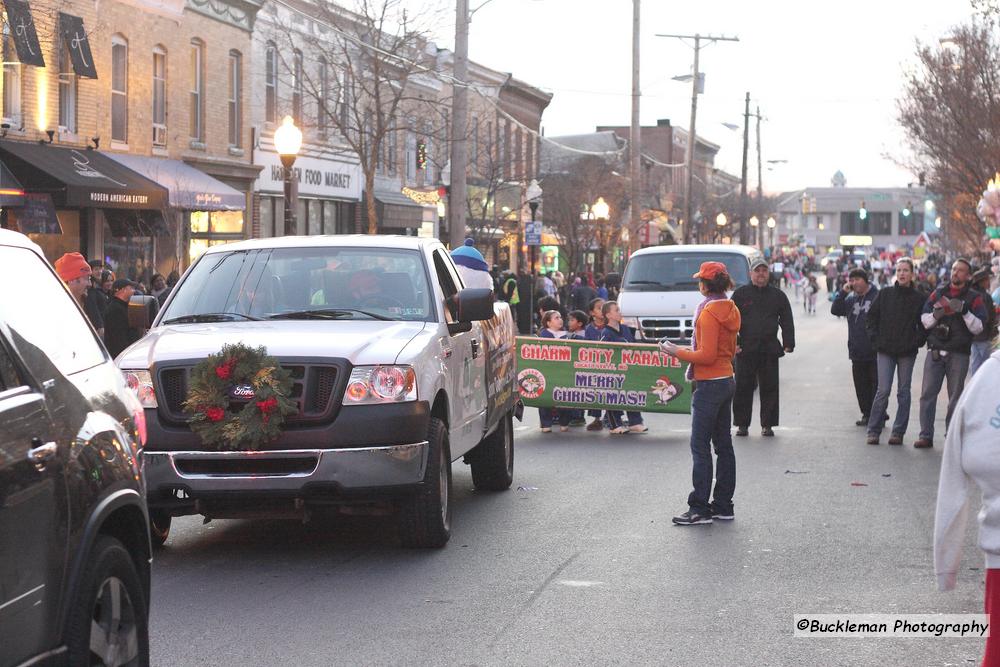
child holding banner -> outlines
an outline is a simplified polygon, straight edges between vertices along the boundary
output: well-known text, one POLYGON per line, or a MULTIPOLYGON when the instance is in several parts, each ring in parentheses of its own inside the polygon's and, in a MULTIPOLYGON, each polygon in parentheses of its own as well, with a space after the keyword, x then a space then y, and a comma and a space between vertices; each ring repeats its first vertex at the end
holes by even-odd
MULTIPOLYGON (((573 409, 562 408, 538 407, 542 433, 549 433, 554 422, 558 420, 561 432, 567 432, 573 413, 573 409)), ((541 317, 541 329, 538 337, 559 339, 567 337, 567 333, 563 328, 563 321, 561 313, 557 310, 548 310, 541 317)))
MULTIPOLYGON (((630 327, 623 325, 621 313, 616 302, 608 301, 603 304, 602 313, 605 323, 601 336, 600 341, 605 342, 635 343, 634 335, 630 327)), ((623 426, 622 411, 608 410, 606 414, 612 434, 641 433, 647 432, 649 428, 644 425, 641 412, 627 412, 629 426, 623 426)))
MULTIPOLYGON (((606 322, 604 318, 602 309, 605 302, 602 298, 594 298, 587 305, 591 320, 585 328, 584 337, 587 340, 600 341, 603 330, 606 322)), ((589 410, 588 415, 594 419, 586 428, 587 431, 598 431, 602 430, 604 425, 601 416, 601 410, 589 410)))
POLYGON ((733 285, 725 265, 720 262, 704 262, 693 277, 699 279, 699 289, 706 299, 696 308, 694 334, 691 348, 682 348, 665 339, 660 342, 660 349, 690 363, 688 379, 696 382, 692 403, 692 433, 690 443, 693 461, 693 489, 688 498, 689 510, 672 518, 676 525, 711 524, 713 519, 730 520, 734 518, 733 501, 736 479, 736 465, 731 432, 732 403, 735 390, 733 363, 741 320, 739 309, 725 294, 733 285), (713 474, 712 445, 717 456, 714 495, 711 501, 713 474))

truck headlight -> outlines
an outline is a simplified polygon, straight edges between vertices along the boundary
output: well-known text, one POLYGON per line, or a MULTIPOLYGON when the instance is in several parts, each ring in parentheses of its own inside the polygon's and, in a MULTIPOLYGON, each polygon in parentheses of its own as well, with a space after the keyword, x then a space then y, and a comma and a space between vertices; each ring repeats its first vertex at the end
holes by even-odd
POLYGON ((415 401, 417 397, 416 376, 412 366, 359 366, 352 370, 343 401, 345 405, 373 404, 393 402, 415 401))
POLYGON ((639 321, 639 317, 622 317, 622 324, 630 327, 633 331, 635 335, 636 340, 642 339, 642 332, 639 321))
POLYGON ((143 408, 157 408, 157 402, 154 387, 149 370, 121 370, 126 385, 136 396, 140 402, 143 408))

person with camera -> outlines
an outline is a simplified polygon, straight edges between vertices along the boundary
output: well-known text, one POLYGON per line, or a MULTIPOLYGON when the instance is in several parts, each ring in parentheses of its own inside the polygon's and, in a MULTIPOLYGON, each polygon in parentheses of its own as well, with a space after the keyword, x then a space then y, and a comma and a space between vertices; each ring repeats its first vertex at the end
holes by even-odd
POLYGON ((925 358, 920 405, 920 433, 914 448, 932 448, 937 399, 945 379, 948 385, 948 405, 945 423, 947 429, 964 386, 969 366, 973 338, 983 331, 987 318, 983 293, 971 288, 972 267, 968 260, 961 258, 952 263, 949 282, 932 291, 923 308, 921 322, 928 331, 928 353, 925 358))

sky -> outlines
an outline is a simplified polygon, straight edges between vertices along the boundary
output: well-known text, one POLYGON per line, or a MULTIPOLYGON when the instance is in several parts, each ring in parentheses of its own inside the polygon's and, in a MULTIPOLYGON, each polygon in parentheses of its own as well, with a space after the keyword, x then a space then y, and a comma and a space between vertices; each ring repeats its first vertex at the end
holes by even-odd
MULTIPOLYGON (((718 42, 701 49, 700 70, 706 74, 705 94, 699 96, 697 134, 721 146, 715 165, 739 176, 742 157, 744 97, 751 92, 751 114, 760 106, 763 160, 788 160, 763 171, 764 190, 769 193, 829 185, 832 174, 841 169, 851 187, 904 187, 918 177, 896 164, 907 156, 905 137, 895 121, 896 101, 903 92, 903 72, 914 65, 917 41, 935 44, 956 25, 970 21, 974 13, 968 0, 784 0, 676 2, 668 0, 643 0, 641 16, 641 123, 649 126, 666 117, 676 126, 688 128, 692 87, 670 78, 692 72, 693 43, 655 36, 662 33, 738 36, 740 42, 718 42), (739 130, 729 130, 722 123, 739 124, 739 130)), ((555 96, 543 116, 544 133, 549 137, 590 132, 597 126, 630 124, 632 4, 631 0, 489 0, 469 0, 474 12, 470 32, 470 59, 551 92, 555 96)), ((453 48, 454 12, 442 14, 432 35, 440 47, 453 48)), ((749 188, 756 188, 755 121, 751 118, 749 188)), ((429 4, 418 0, 405 0, 416 6, 429 4)))

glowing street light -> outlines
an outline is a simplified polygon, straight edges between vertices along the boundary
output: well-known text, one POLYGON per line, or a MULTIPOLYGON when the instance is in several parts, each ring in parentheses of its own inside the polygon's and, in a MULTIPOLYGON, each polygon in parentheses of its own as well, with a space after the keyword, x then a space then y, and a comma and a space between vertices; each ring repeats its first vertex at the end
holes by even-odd
POLYGON ((772 216, 768 218, 766 223, 768 228, 773 229, 776 227, 776 222, 775 218, 772 216))
POLYGON ((300 129, 295 126, 293 117, 286 115, 283 120, 281 126, 274 131, 273 142, 279 156, 283 167, 284 185, 284 235, 292 235, 296 233, 296 204, 293 190, 292 167, 301 148, 303 135, 300 129))
POLYGON ((723 227, 727 224, 728 220, 724 213, 719 213, 716 218, 716 223, 719 227, 723 227))
POLYGON ((598 220, 609 220, 610 216, 610 207, 603 197, 598 197, 598 198, 591 208, 594 218, 598 220))
POLYGON ((752 227, 758 227, 760 223, 759 218, 755 215, 751 217, 749 222, 752 227))

